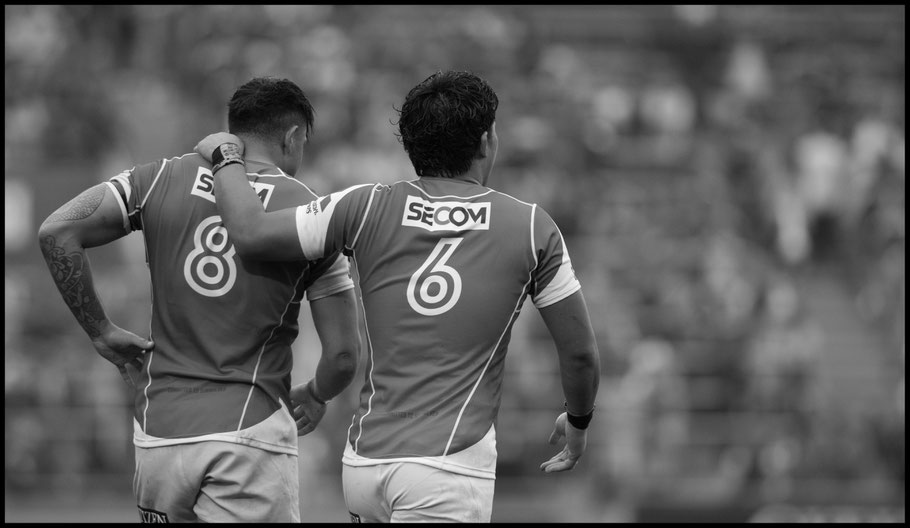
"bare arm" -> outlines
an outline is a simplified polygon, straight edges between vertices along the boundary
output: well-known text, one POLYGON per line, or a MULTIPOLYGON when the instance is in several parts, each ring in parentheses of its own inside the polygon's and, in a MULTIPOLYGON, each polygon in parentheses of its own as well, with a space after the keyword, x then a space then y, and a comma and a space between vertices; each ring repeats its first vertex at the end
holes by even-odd
POLYGON ((561 381, 569 413, 579 416, 586 415, 593 409, 600 378, 600 363, 598 350, 587 307, 581 290, 554 304, 540 309, 540 313, 555 342, 559 359, 561 381))
POLYGON ((582 292, 580 290, 564 299, 539 310, 555 342, 559 359, 561 381, 566 401, 566 411, 558 416, 548 443, 556 444, 560 438, 565 437, 566 443, 562 451, 540 466, 541 470, 548 473, 572 470, 586 449, 587 422, 592 413, 599 384, 600 372, 599 356, 593 331, 582 292), (574 421, 579 427, 574 426, 570 420, 574 421))
MULTIPOLYGON (((237 251, 242 257, 263 260, 298 260, 306 258, 301 249, 297 233, 296 216, 296 207, 273 212, 266 212, 248 181, 244 164, 230 164, 218 170, 215 176, 215 192, 216 204, 237 251)), ((227 133, 221 132, 207 136, 193 149, 211 163, 213 150, 223 143, 231 143, 242 146, 242 142, 237 136, 227 133)))
POLYGON ((120 328, 109 321, 94 287, 90 264, 85 249, 105 244, 127 235, 119 203, 107 184, 99 184, 84 191, 47 217, 39 228, 38 235, 41 250, 53 280, 64 301, 80 325, 87 334, 100 355, 117 366, 126 381, 132 383, 126 369, 127 363, 141 369, 140 355, 153 347, 153 343, 120 328))
POLYGON ((100 337, 103 328, 108 322, 105 312, 94 288, 90 264, 84 249, 108 243, 127 234, 123 224, 121 212, 112 191, 103 183, 86 190, 48 216, 38 230, 40 247, 53 279, 66 304, 90 338, 100 337))
POLYGON ((323 348, 321 357, 316 369, 315 380, 315 389, 318 397, 327 401, 341 393, 352 381, 358 365, 361 341, 358 330, 358 320, 355 296, 355 290, 351 288, 342 292, 310 302, 315 327, 323 348))
POLYGON ((314 430, 326 412, 326 402, 341 393, 353 380, 359 360, 360 343, 355 295, 355 290, 351 288, 342 292, 315 300, 310 303, 315 326, 322 345, 322 355, 317 366, 315 376, 306 383, 293 387, 291 391, 292 413, 296 422, 299 436, 303 436, 314 430))

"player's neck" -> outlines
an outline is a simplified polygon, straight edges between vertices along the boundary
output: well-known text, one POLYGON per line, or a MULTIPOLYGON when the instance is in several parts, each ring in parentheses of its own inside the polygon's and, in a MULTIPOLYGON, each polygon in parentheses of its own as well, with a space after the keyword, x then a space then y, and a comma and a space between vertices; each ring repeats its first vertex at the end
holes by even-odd
POLYGON ((479 185, 483 185, 482 171, 480 167, 475 162, 468 171, 459 175, 453 176, 452 179, 473 183, 479 185))
POLYGON ((263 150, 252 148, 254 149, 245 149, 243 156, 246 161, 251 162, 256 162, 268 165, 277 166, 277 164, 269 153, 263 150))
POLYGON ((251 162, 256 162, 267 165, 278 166, 278 158, 271 147, 249 137, 240 137, 244 142, 244 152, 243 156, 246 161, 251 162))

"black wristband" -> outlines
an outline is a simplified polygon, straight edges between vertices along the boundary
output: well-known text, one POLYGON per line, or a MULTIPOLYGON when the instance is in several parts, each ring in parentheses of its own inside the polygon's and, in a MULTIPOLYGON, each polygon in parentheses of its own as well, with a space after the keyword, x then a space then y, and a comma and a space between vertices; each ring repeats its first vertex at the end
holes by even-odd
POLYGON ((233 143, 223 143, 216 148, 212 153, 212 172, 213 174, 225 166, 233 163, 244 164, 240 151, 239 146, 233 143))
POLYGON ((567 403, 566 405, 566 411, 567 419, 568 423, 577 429, 583 430, 587 428, 593 416, 594 408, 587 414, 581 416, 577 416, 570 413, 567 408, 567 403))

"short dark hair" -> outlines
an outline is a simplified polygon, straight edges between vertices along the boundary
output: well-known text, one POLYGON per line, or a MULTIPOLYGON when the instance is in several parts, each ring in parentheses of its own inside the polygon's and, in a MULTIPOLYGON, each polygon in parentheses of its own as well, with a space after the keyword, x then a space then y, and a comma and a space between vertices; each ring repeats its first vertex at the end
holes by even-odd
POLYGON ((467 172, 479 151, 481 135, 493 125, 498 104, 498 97, 491 87, 482 79, 473 73, 461 71, 438 71, 409 90, 399 114, 399 138, 413 165, 418 176, 452 177, 467 172))
POLYGON ((290 80, 271 77, 256 77, 237 88, 228 104, 228 123, 229 131, 234 134, 250 134, 268 141, 281 141, 286 130, 292 126, 304 122, 306 138, 310 133, 314 125, 315 113, 312 105, 301 88, 290 80))

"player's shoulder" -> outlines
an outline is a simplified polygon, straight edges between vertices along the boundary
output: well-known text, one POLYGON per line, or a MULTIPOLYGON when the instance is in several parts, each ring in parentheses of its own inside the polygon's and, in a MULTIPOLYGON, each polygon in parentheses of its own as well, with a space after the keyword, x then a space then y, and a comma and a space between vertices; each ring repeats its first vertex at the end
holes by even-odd
POLYGON ((275 188, 294 193, 304 193, 313 198, 319 196, 310 187, 300 180, 287 174, 283 171, 277 168, 274 168, 257 172, 247 172, 248 176, 254 176, 257 181, 275 186, 275 188))
POLYGON ((501 202, 511 204, 518 208, 530 210, 535 209, 540 209, 538 204, 521 200, 509 194, 491 188, 491 195, 497 196, 501 202))
POLYGON ((352 185, 338 191, 331 193, 332 198, 339 200, 346 197, 360 199, 365 199, 375 192, 387 192, 392 188, 388 185, 380 183, 365 183, 352 185))
POLYGON ((195 153, 187 153, 177 156, 163 157, 135 165, 131 169, 121 172, 117 177, 124 176, 139 181, 157 182, 162 176, 167 179, 185 177, 195 177, 200 173, 200 169, 210 172, 209 165, 202 156, 195 153))
POLYGON ((190 173, 195 176, 201 168, 210 172, 210 164, 199 154, 192 152, 175 156, 162 158, 153 163, 162 168, 170 170, 173 173, 190 173))
POLYGON ((501 209, 504 205, 511 211, 512 218, 520 218, 524 221, 530 221, 535 227, 535 231, 540 230, 548 230, 559 229, 555 221, 545 207, 538 203, 525 201, 503 192, 493 190, 501 209))

